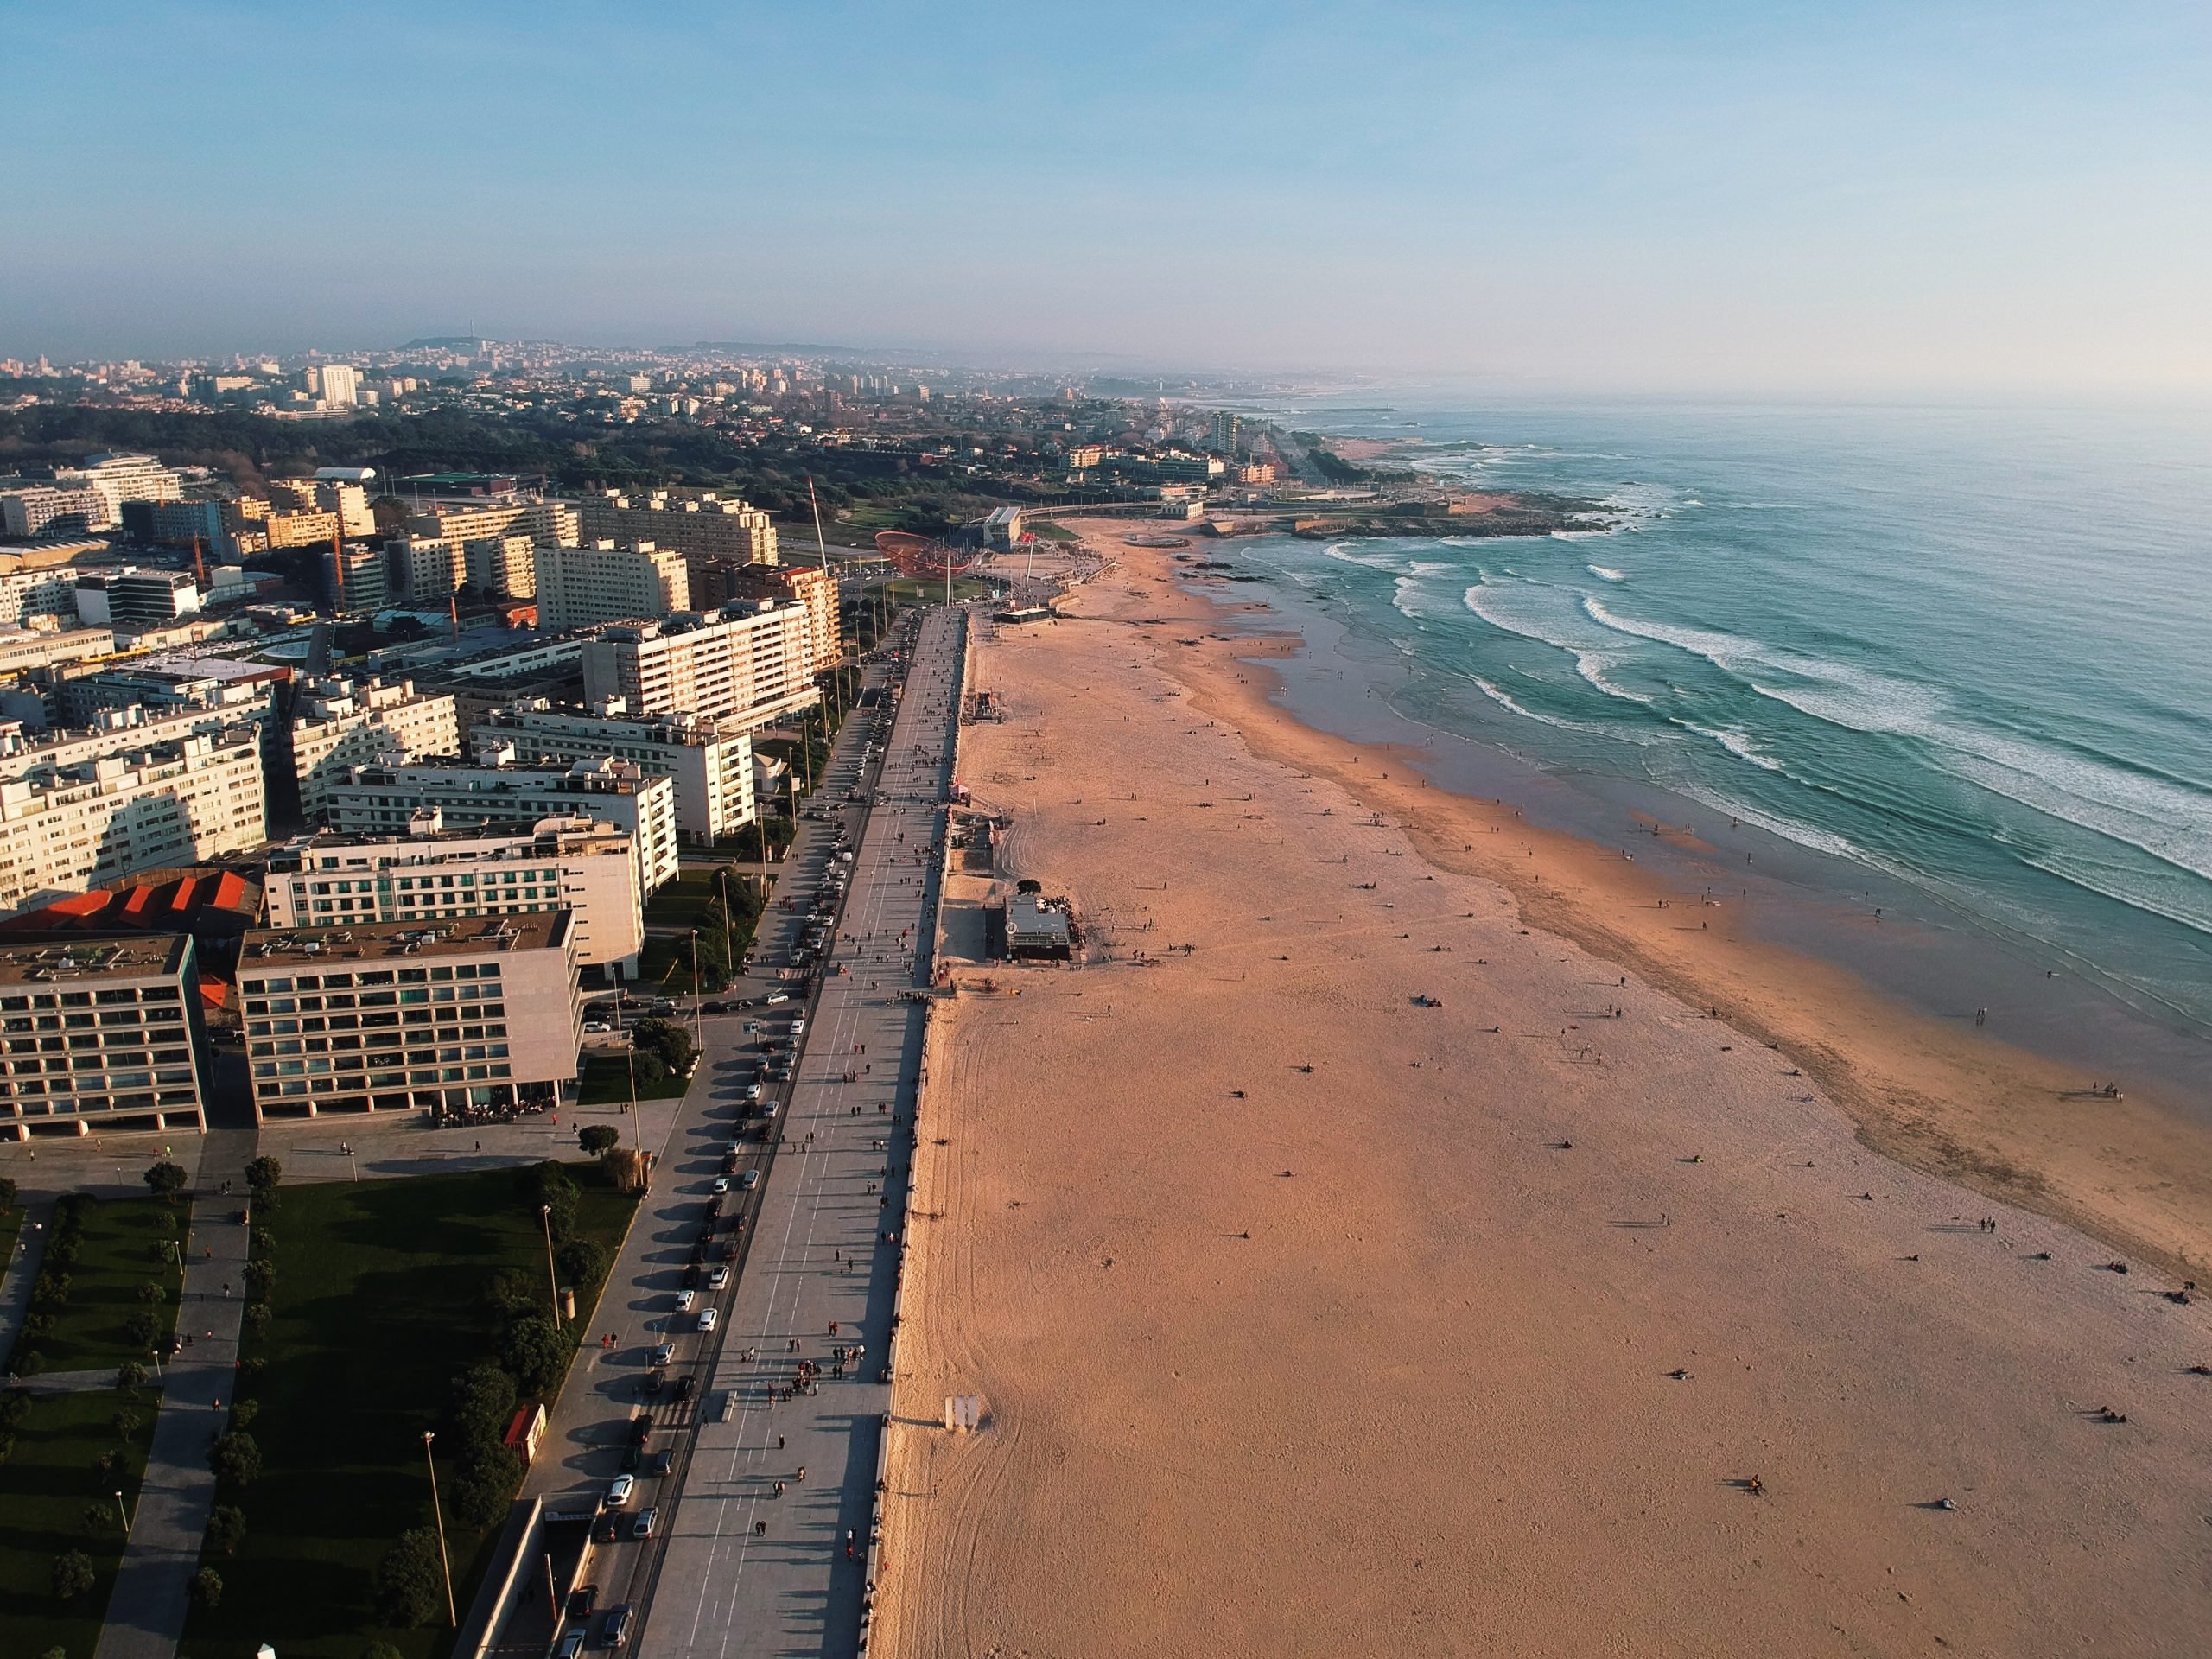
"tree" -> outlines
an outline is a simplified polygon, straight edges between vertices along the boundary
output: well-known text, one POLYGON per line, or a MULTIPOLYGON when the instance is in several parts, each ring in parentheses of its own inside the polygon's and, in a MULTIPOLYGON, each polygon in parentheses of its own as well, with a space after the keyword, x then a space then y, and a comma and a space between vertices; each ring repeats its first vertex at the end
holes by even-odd
POLYGON ((212 1511, 206 1536, 207 1548, 226 1557, 233 1555, 245 1540, 247 1530, 245 1516, 242 1510, 235 1506, 218 1504, 212 1511))
POLYGON ((12 1177, 0 1176, 0 1213, 15 1209, 18 1198, 18 1184, 12 1177))
POLYGON ((375 1600, 379 1617, 389 1625, 405 1628, 429 1624, 443 1603, 443 1580, 436 1539, 431 1529, 417 1528, 406 1532, 379 1564, 376 1579, 375 1600))
POLYGON ((359 1659, 405 1659, 399 1649, 387 1643, 378 1642, 370 1643, 363 1651, 359 1659))
POLYGON ((118 1369, 117 1386, 121 1389, 129 1390, 143 1386, 149 1377, 145 1365, 135 1360, 124 1361, 118 1369))
POLYGON ((259 1478, 264 1465, 257 1442, 249 1433, 233 1430, 218 1438, 210 1452, 210 1464, 224 1484, 241 1489, 250 1486, 259 1478))
POLYGON ((579 1131, 578 1141, 581 1149, 588 1154, 598 1155, 619 1144, 620 1134, 616 1128, 607 1125, 589 1125, 579 1131))
POLYGON ((223 1580, 213 1568, 201 1567, 190 1580, 189 1592, 192 1601, 201 1609, 212 1611, 220 1604, 223 1592, 223 1580))
POLYGON ((243 1274, 248 1295, 253 1300, 266 1300, 270 1299, 276 1279, 276 1269, 273 1262, 256 1260, 247 1262, 243 1274))
POLYGON ((281 1161, 272 1156, 262 1155, 252 1160, 246 1167, 245 1173, 249 1186, 257 1198, 264 1197, 280 1185, 282 1175, 281 1161))
POLYGON ((165 1285, 160 1280, 149 1280, 142 1282, 137 1293, 139 1301, 150 1306, 162 1304, 167 1300, 168 1292, 165 1285))
POLYGON ((232 1414, 232 1427, 241 1430, 248 1428, 256 1419, 259 1409, 257 1401, 250 1399, 234 1401, 232 1414))
POLYGON ((143 1421, 136 1411, 125 1408, 116 1410, 111 1418, 111 1427, 118 1439, 127 1440, 139 1427, 143 1421))
POLYGON ((126 1338, 134 1348, 149 1347, 156 1332, 156 1321, 149 1311, 141 1309, 131 1313, 124 1324, 126 1338))
POLYGON ((484 1363, 473 1367, 454 1381, 450 1417, 461 1445, 462 1459, 473 1460, 499 1448, 517 1405, 517 1391, 513 1377, 496 1364, 484 1363))
POLYGON ((573 1345, 546 1315, 535 1314, 517 1319, 508 1326, 502 1360, 523 1391, 543 1395, 560 1381, 573 1345))
POLYGON ((165 1199, 172 1199, 188 1184, 189 1178, 187 1172, 180 1166, 165 1160, 154 1164, 144 1173, 143 1179, 154 1194, 165 1199))
POLYGON ((24 1389, 12 1389, 0 1395, 0 1430, 14 1430, 22 1425, 29 1414, 31 1401, 30 1394, 24 1389))
POLYGON ((563 1244, 556 1254, 556 1263, 559 1272, 571 1286, 581 1287, 594 1284, 607 1269, 607 1254, 603 1248, 593 1240, 574 1236, 563 1244))
POLYGON ((80 1522, 86 1530, 97 1535, 107 1531, 117 1525, 120 1518, 112 1502, 96 1502, 86 1503, 80 1516, 80 1522))
POLYGON ((488 1529, 504 1517, 520 1483, 522 1465, 519 1457, 507 1446, 493 1446, 488 1454, 467 1465, 454 1484, 451 1493, 454 1513, 465 1525, 488 1529))
POLYGON ((683 1027, 667 1020, 641 1019, 633 1033, 633 1045, 641 1060, 649 1052, 658 1058, 669 1074, 681 1073, 689 1066, 696 1051, 691 1035, 683 1027))
POLYGON ((54 1597, 65 1602, 73 1602, 92 1589, 94 1580, 92 1563, 83 1551, 72 1549, 57 1554, 51 1567, 51 1583, 54 1597))

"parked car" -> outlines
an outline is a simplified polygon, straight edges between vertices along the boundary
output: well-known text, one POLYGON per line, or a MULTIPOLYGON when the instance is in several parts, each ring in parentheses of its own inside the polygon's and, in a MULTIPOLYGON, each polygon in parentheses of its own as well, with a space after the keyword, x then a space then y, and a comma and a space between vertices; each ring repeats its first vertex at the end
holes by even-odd
POLYGON ((724 1001, 710 1001, 701 1005, 701 1010, 703 1014, 720 1014, 732 1011, 735 1005, 724 1001))
POLYGON ((638 1514, 633 1527, 633 1535, 639 1539, 650 1538, 653 1534, 657 1522, 658 1508, 648 1508, 638 1514))
POLYGON ((626 1604, 610 1610, 607 1615, 603 1637, 605 1645, 614 1649, 626 1646, 632 1621, 632 1609, 626 1604))
POLYGON ((568 1605, 568 1616, 572 1618, 588 1618, 595 1609, 598 1589, 596 1584, 587 1583, 575 1588, 570 1594, 568 1605))
POLYGON ((620 1509, 627 1503, 634 1489, 634 1477, 626 1473, 619 1476, 611 1483, 603 1506, 609 1509, 620 1509))
POLYGON ((673 1360, 674 1348, 672 1343, 664 1342, 656 1346, 652 1354, 652 1364, 656 1368, 666 1366, 673 1360))
POLYGON ((788 1002, 791 1000, 787 993, 778 991, 768 994, 762 1001, 766 1006, 775 1006, 788 1002))
POLYGON ((740 1179, 739 1184, 741 1190, 749 1192, 759 1186, 761 1179, 760 1172, 756 1169, 745 1171, 740 1179))
POLYGON ((677 1293, 675 1304, 676 1309, 679 1313, 687 1311, 691 1307, 696 1293, 690 1288, 684 1288, 677 1293))

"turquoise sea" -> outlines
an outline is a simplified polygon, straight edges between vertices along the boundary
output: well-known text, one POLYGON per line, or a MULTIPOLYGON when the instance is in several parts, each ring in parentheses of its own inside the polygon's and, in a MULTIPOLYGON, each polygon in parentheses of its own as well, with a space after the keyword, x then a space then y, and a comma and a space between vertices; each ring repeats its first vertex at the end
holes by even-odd
MULTIPOLYGON (((1456 734, 1522 762, 1561 826, 1609 836, 1637 811, 1759 832, 1801 893, 1821 895, 1835 939, 1861 899, 1950 943, 1918 955, 1919 997, 1935 1002, 1974 945, 2101 997, 2020 1018, 2076 1020, 2103 1033, 2094 1051, 2124 1061, 2131 1030, 2177 1039, 2170 1061, 2212 1036, 2212 411, 1497 403, 1428 390, 1278 406, 1262 412, 1294 429, 1420 442, 1390 461, 1460 486, 1557 492, 1602 501, 1613 526, 1535 538, 1232 542, 1236 563, 1310 624, 1317 653, 1289 677, 1289 699, 1306 717, 1354 735, 1456 734)), ((1478 767, 1464 786, 1498 785, 1478 767)))

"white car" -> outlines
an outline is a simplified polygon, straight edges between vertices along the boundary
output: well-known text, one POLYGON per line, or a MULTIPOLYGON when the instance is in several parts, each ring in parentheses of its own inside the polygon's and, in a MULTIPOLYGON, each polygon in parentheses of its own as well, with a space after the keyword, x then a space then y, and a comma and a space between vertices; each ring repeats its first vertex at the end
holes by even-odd
POLYGON ((758 1102, 763 1097, 764 1087, 762 1084, 756 1082, 746 1086, 743 1097, 748 1102, 758 1102))
POLYGON ((606 1500, 606 1508, 620 1509, 626 1504, 633 1491, 635 1484, 634 1478, 628 1474, 618 1475, 610 1485, 606 1500))
POLYGON ((709 1288, 719 1291, 727 1287, 730 1281, 731 1270, 727 1264, 715 1267, 709 1276, 709 1288))
POLYGON ((712 1191, 717 1194, 728 1193, 730 1187, 730 1179, 726 1174, 716 1178, 713 1183, 712 1191))
POLYGON ((685 1288, 677 1293, 675 1306, 678 1313, 688 1311, 693 1304, 695 1298, 695 1293, 692 1289, 685 1288))
POLYGON ((711 1306, 702 1311, 698 1317, 698 1328, 702 1332, 714 1331, 718 1321, 718 1310, 711 1306))

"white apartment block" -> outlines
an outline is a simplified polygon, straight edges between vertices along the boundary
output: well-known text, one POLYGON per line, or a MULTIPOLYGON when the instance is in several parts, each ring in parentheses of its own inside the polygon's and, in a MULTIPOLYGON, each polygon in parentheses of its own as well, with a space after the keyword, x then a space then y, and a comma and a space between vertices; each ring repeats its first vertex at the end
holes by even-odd
MULTIPOLYGON (((85 728, 28 735, 16 721, 0 721, 0 779, 27 778, 41 772, 56 772, 86 766, 117 751, 175 743, 193 735, 215 737, 248 723, 261 728, 270 711, 269 692, 265 684, 222 686, 201 683, 177 689, 174 702, 140 702, 127 707, 98 709, 85 728)), ((172 690, 149 684, 149 694, 172 690)))
POLYGON ((189 735, 173 742, 114 748, 99 759, 69 766, 41 767, 0 782, 0 910, 12 910, 52 896, 78 893, 142 870, 203 862, 257 847, 267 837, 259 728, 248 723, 221 734, 189 735))
POLYGON ((778 533, 769 513, 739 499, 726 500, 711 493, 677 499, 660 491, 636 498, 610 490, 586 497, 581 504, 582 536, 632 543, 642 540, 683 554, 730 556, 742 563, 774 563, 779 560, 778 533))
POLYGON ((539 626, 542 631, 556 632, 630 619, 663 616, 690 609, 689 569, 681 554, 658 549, 650 540, 626 549, 607 539, 585 548, 538 547, 532 551, 539 626))
POLYGON ((73 567, 18 571, 0 575, 0 625, 20 626, 26 615, 73 618, 76 616, 75 585, 79 573, 73 567))
POLYGON ((257 1118, 426 1110, 438 1116, 514 1107, 556 1107, 573 1096, 580 1035, 573 912, 556 909, 426 927, 406 923, 251 931, 245 936, 238 967, 244 1033, 257 1118))
POLYGON ((471 539, 464 545, 465 581, 482 594, 507 599, 526 599, 537 593, 534 550, 528 537, 510 534, 471 539))
POLYGON ((435 813, 426 815, 407 836, 348 838, 325 832, 298 837, 271 858, 263 887, 267 919, 271 927, 324 927, 372 923, 439 923, 564 907, 573 912, 577 963, 634 976, 643 941, 642 900, 632 842, 626 833, 589 819, 548 818, 525 829, 496 831, 443 830, 435 813))
MULTIPOLYGON (((0 628, 0 678, 11 677, 35 669, 52 667, 112 656, 117 648, 113 630, 105 627, 81 627, 62 630, 0 628)), ((77 573, 71 572, 73 596, 77 573)))
POLYGON ((616 703, 594 712, 556 707, 545 699, 528 699, 495 711, 470 728, 471 749, 480 763, 499 765, 564 763, 607 755, 634 763, 645 775, 672 779, 679 833, 688 841, 709 842, 737 831, 756 818, 750 736, 741 733, 724 734, 712 719, 683 714, 647 718, 628 718, 616 703))
POLYGON ((43 934, 0 935, 0 1141, 84 1136, 96 1132, 201 1130, 206 1122, 197 1064, 199 988, 194 943, 187 934, 145 933, 110 938, 43 934))
POLYGON ((455 701, 450 693, 417 693, 412 680, 390 683, 377 680, 330 679, 307 683, 298 702, 289 734, 293 770, 299 784, 302 816, 313 823, 327 810, 327 789, 348 780, 353 768, 362 765, 460 756, 461 743, 455 701))
POLYGON ((110 526, 111 505, 99 493, 88 486, 27 481, 13 485, 0 495, 0 535, 25 538, 64 532, 87 533, 110 526))
POLYGON ((564 502, 539 500, 486 505, 439 504, 410 515, 407 526, 410 535, 448 542, 458 549, 471 540, 512 534, 529 537, 534 545, 575 546, 582 537, 577 507, 564 502))
POLYGON ((584 645, 582 655, 586 702, 596 705, 616 699, 634 715, 695 714, 749 731, 821 700, 812 673, 808 613, 798 603, 730 607, 718 613, 610 627, 584 645))
POLYGON ((445 601, 456 591, 466 575, 466 555, 462 543, 448 539, 411 535, 386 541, 384 547, 389 585, 396 595, 416 603, 445 601))
POLYGON ((104 531, 119 525, 121 503, 125 500, 174 501, 181 499, 181 480, 178 473, 151 455, 109 453, 92 455, 82 467, 54 468, 55 485, 65 488, 72 486, 90 488, 100 498, 105 512, 102 522, 89 528, 104 531))
POLYGON ((358 370, 351 365, 331 364, 321 365, 319 378, 321 399, 329 408, 354 407, 359 403, 360 377, 358 370))
POLYGON ((677 876, 680 868, 672 779, 645 776, 634 763, 603 757, 561 769, 518 766, 364 766, 354 769, 349 780, 325 787, 325 817, 332 829, 350 836, 392 836, 408 832, 422 813, 438 812, 443 825, 457 829, 498 825, 527 825, 549 817, 587 818, 612 825, 631 836, 641 895, 647 897, 677 876))

